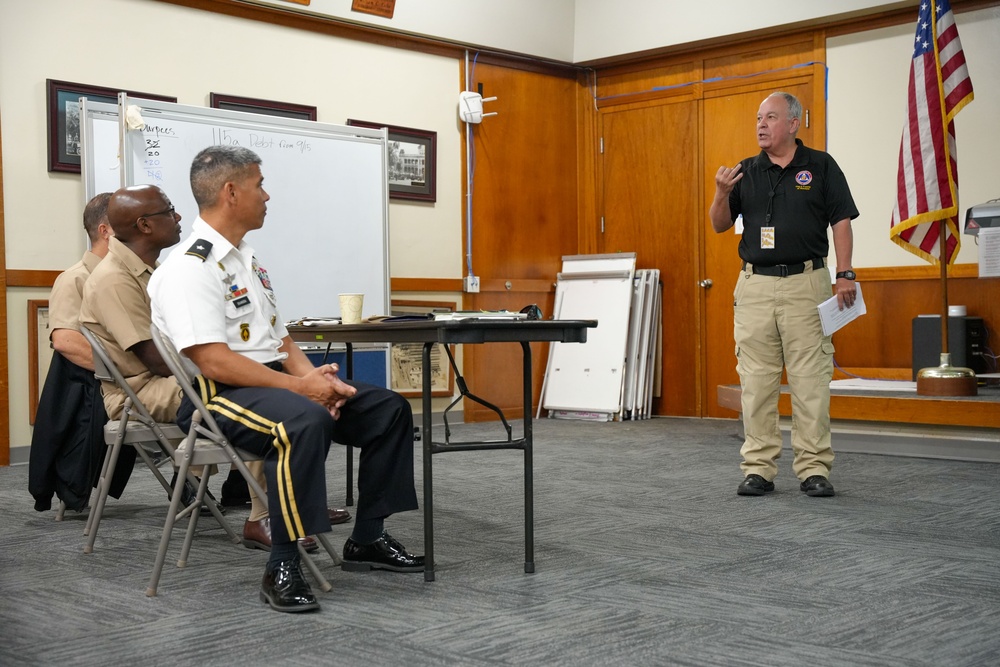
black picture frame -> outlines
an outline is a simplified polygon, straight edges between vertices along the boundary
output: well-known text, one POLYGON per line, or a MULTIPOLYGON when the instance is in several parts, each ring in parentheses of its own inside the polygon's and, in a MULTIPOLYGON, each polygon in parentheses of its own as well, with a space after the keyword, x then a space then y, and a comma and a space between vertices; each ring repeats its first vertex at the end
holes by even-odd
POLYGON ((388 129, 389 151, 389 198, 397 199, 436 202, 436 132, 353 119, 348 119, 346 125, 378 129, 384 127, 388 129))
POLYGON ((317 121, 317 107, 313 106, 223 94, 212 92, 210 96, 210 108, 223 109, 312 121, 317 121))
POLYGON ((113 104, 118 104, 118 92, 125 92, 131 97, 157 100, 177 103, 177 98, 173 97, 114 88, 51 79, 47 79, 48 172, 81 173, 79 98, 84 97, 94 101, 113 104))

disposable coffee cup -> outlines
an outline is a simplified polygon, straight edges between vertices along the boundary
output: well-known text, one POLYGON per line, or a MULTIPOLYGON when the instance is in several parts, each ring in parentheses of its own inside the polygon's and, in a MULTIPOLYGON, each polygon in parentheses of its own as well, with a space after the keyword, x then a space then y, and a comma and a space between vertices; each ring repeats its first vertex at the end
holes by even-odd
POLYGON ((360 293, 340 293, 339 298, 342 324, 355 324, 360 323, 362 319, 362 315, 364 294, 360 293))

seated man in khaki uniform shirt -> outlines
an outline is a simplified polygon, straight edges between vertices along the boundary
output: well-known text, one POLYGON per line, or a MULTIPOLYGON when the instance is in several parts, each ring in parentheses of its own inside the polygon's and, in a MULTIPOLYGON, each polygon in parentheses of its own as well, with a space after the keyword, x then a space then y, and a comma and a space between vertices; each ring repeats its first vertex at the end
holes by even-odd
MULTIPOLYGON (((39 397, 31 440, 28 489, 35 499, 35 509, 42 512, 51 508, 54 493, 68 509, 79 511, 86 507, 91 491, 99 477, 106 448, 102 429, 107 420, 98 383, 93 374, 94 368, 90 345, 80 332, 79 315, 84 283, 107 252, 111 230, 106 214, 111 193, 101 193, 92 198, 83 211, 83 226, 91 247, 80 260, 56 277, 49 298, 50 341, 53 351, 47 375, 39 397)), ((122 454, 111 483, 110 494, 117 499, 124 489, 135 457, 135 451, 129 448, 122 454)))
MULTIPOLYGON (((180 403, 181 391, 155 347, 150 333, 151 309, 146 288, 160 252, 179 241, 181 229, 178 215, 165 194, 156 186, 144 185, 120 189, 111 197, 108 208, 108 218, 115 235, 110 241, 108 255, 93 271, 84 286, 80 319, 103 343, 111 359, 156 421, 173 421, 180 403)), ((125 399, 124 392, 111 382, 103 382, 104 405, 110 418, 115 419, 120 415, 125 399)))
POLYGON ((74 364, 88 370, 94 371, 91 347, 80 331, 79 316, 82 299, 83 286, 93 271, 107 253, 112 230, 107 218, 107 209, 112 193, 101 193, 92 198, 85 208, 83 217, 84 227, 90 241, 91 248, 85 252, 81 260, 61 273, 55 280, 49 298, 49 316, 50 340, 53 348, 74 364))

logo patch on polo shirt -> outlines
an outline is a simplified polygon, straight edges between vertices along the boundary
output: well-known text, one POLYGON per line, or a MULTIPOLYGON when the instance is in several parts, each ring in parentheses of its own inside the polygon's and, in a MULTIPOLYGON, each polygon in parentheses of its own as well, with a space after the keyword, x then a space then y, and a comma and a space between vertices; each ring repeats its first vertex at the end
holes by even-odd
POLYGON ((804 170, 797 173, 795 177, 796 183, 800 186, 807 186, 813 181, 813 176, 810 171, 804 170))

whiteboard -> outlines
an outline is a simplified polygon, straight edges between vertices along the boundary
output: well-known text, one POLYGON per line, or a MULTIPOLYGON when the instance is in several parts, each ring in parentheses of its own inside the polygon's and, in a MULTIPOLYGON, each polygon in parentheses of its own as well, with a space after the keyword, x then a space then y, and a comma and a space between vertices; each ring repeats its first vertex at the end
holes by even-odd
POLYGON ((87 199, 100 192, 119 189, 123 170, 125 185, 155 184, 165 192, 182 218, 182 243, 198 213, 188 178, 194 155, 210 145, 243 145, 260 155, 265 189, 270 195, 263 229, 251 231, 245 238, 274 285, 281 317, 286 321, 307 317, 339 317, 338 292, 365 293, 363 316, 388 314, 390 297, 388 235, 387 135, 384 131, 131 98, 120 95, 120 103, 140 106, 145 128, 125 131, 123 160, 119 161, 120 106, 91 103, 83 107, 85 184, 87 199))
POLYGON ((81 98, 80 116, 84 119, 81 128, 81 171, 84 184, 84 203, 88 202, 94 195, 104 192, 113 192, 122 186, 119 164, 119 117, 117 105, 94 102, 81 98), (109 147, 115 147, 112 152, 109 147))

